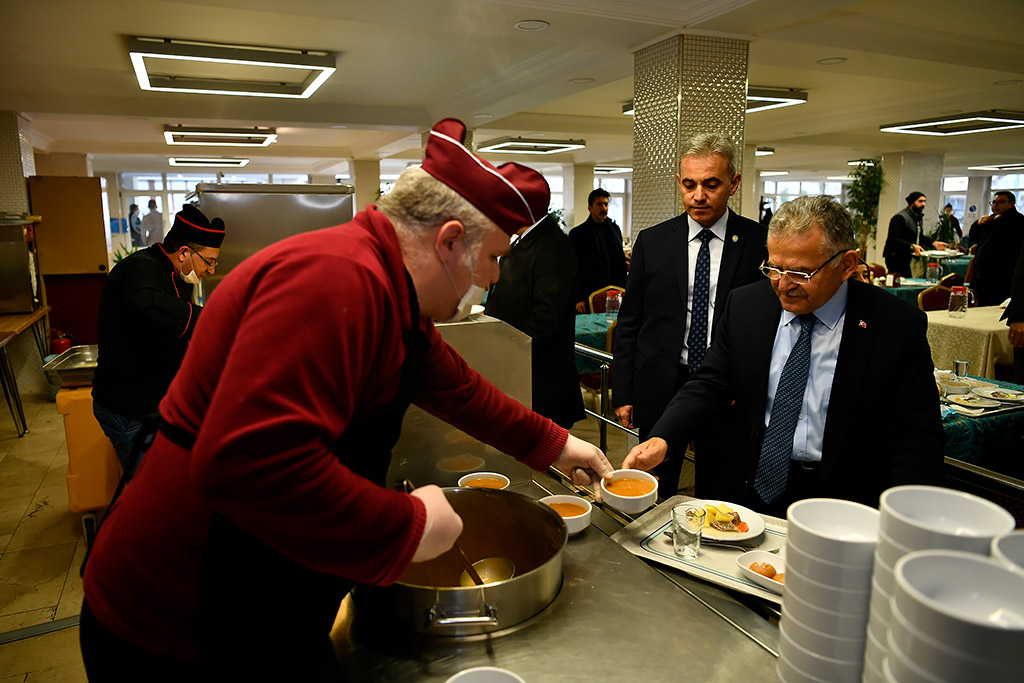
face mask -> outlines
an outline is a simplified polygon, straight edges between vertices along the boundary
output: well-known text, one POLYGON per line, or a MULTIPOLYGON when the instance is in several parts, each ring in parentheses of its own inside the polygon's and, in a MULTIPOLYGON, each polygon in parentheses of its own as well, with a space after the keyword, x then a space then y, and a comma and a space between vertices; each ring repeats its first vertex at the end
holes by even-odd
POLYGON ((200 284, 201 280, 196 271, 194 267, 187 275, 180 271, 179 270, 179 274, 183 281, 187 283, 192 285, 196 285, 200 284))
MULTIPOLYGON (((465 319, 471 312, 473 306, 481 303, 486 290, 472 282, 469 288, 461 297, 456 312, 451 318, 437 322, 447 323, 456 322, 465 319)), ((462 263, 468 267, 471 273, 474 271, 475 261, 468 252, 462 263)), ((444 267, 454 291, 458 295, 458 291, 449 269, 447 263, 443 263, 444 267)))

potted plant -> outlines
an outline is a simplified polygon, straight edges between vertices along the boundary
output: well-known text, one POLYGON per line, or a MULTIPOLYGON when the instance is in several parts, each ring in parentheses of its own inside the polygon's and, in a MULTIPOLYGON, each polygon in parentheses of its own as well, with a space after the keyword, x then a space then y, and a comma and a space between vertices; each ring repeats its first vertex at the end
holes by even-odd
POLYGON ((849 199, 847 207, 851 212, 860 256, 865 258, 868 245, 875 240, 877 229, 879 196, 881 192, 883 179, 880 159, 862 159, 859 164, 850 174, 854 179, 848 194, 849 199))

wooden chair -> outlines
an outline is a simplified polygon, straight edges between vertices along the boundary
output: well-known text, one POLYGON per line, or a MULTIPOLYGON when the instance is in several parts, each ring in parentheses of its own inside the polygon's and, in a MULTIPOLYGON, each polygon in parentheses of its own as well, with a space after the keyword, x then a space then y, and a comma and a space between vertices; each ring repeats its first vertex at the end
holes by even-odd
POLYGON ((966 284, 969 286, 972 281, 973 274, 975 263, 975 259, 976 258, 972 257, 968 265, 964 279, 966 284))
POLYGON ((935 285, 919 292, 917 300, 918 307, 923 311, 945 310, 949 304, 949 297, 953 290, 939 285, 935 285))
POLYGON ((618 320, 616 319, 610 324, 606 334, 606 351, 610 354, 614 354, 614 350, 615 336, 617 329, 618 320))
POLYGON ((616 291, 620 293, 620 298, 625 289, 615 286, 608 286, 591 293, 589 297, 588 307, 589 313, 596 313, 605 312, 608 292, 612 291, 616 291))
POLYGON ((885 266, 881 264, 875 263, 869 263, 868 265, 871 278, 884 277, 887 272, 885 266))
POLYGON ((963 286, 966 280, 957 273, 949 273, 941 278, 938 284, 944 287, 951 288, 954 286, 963 286))

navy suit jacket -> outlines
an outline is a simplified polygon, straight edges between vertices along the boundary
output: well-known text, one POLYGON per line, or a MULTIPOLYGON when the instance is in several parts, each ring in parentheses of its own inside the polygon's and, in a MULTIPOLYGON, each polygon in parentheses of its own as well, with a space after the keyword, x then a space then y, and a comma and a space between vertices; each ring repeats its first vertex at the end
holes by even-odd
MULTIPOLYGON (((945 439, 940 419, 938 395, 926 333, 927 317, 914 306, 874 286, 850 280, 845 321, 825 426, 820 467, 816 472, 818 495, 856 501, 877 507, 881 491, 902 484, 932 484, 940 481, 945 439)), ((713 416, 724 415, 720 454, 715 459, 707 496, 749 505, 758 500, 752 488, 763 439, 770 359, 782 307, 768 280, 734 290, 726 304, 711 347, 702 367, 673 399, 651 433, 668 441, 671 450, 684 449, 694 433, 713 416)))

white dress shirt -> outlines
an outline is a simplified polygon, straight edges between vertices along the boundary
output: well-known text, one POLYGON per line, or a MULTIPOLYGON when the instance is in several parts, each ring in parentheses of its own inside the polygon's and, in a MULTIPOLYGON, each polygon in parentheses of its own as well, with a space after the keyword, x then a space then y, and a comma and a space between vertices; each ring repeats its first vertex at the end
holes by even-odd
MULTIPOLYGON (((708 310, 708 337, 705 343, 710 345, 712 323, 721 261, 724 249, 728 218, 731 212, 727 211, 709 228, 715 236, 708 242, 710 253, 710 282, 708 310)), ((680 363, 688 365, 688 341, 691 315, 693 306, 693 293, 696 264, 701 244, 698 234, 705 228, 687 215, 688 231, 688 279, 685 327, 680 363)))

